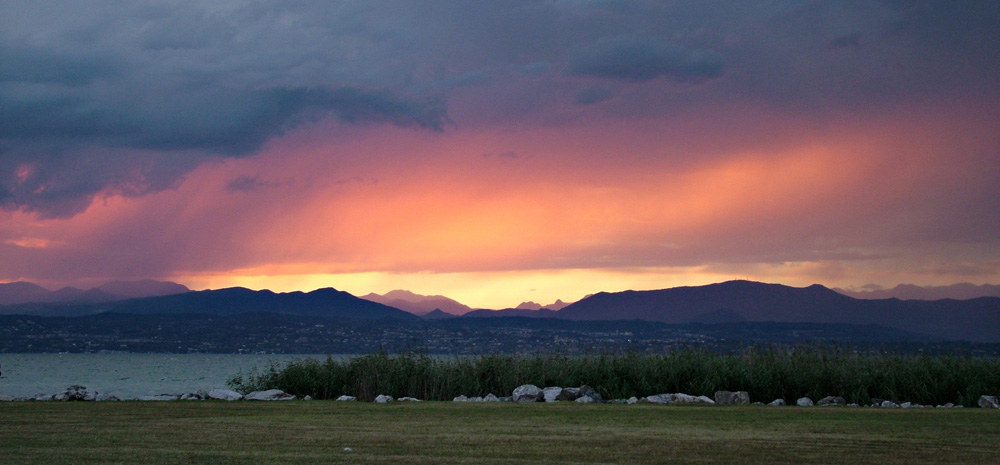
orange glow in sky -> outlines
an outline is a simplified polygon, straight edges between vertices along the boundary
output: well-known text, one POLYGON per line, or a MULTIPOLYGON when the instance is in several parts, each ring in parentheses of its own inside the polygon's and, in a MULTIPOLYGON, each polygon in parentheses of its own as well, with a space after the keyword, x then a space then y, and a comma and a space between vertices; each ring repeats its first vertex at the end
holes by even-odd
POLYGON ((1000 41, 982 4, 936 3, 954 14, 882 3, 796 2, 771 8, 642 2, 619 10, 598 2, 461 3, 440 11, 416 11, 376 1, 360 11, 295 2, 261 14, 253 4, 233 4, 216 11, 197 5, 163 6, 172 23, 114 7, 50 12, 25 3, 23 20, 0 18, 0 47, 17 71, 0 78, 0 282, 28 280, 50 287, 98 285, 110 280, 150 278, 175 281, 196 289, 238 286, 286 291, 333 287, 357 294, 403 289, 452 297, 475 307, 511 307, 523 301, 571 301, 595 292, 704 284, 737 278, 804 286, 817 283, 832 287, 1000 283, 1000 61, 977 45, 1000 41), (190 38, 157 32, 173 24, 194 24, 190 38), (66 40, 80 30, 95 36, 66 40))

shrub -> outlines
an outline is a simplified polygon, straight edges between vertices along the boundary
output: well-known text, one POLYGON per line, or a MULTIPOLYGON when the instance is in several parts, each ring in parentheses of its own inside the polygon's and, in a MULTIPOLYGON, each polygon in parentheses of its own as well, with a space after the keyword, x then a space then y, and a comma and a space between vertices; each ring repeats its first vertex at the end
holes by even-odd
POLYGON ((628 353, 579 356, 549 355, 487 355, 475 357, 435 357, 417 353, 391 355, 383 351, 345 359, 305 359, 237 375, 228 382, 233 389, 243 392, 276 388, 295 395, 328 400, 346 394, 370 401, 380 394, 415 397, 427 400, 450 400, 457 396, 509 395, 518 385, 559 386, 591 385, 606 398, 623 398, 675 392, 712 396, 716 390, 747 390, 753 399, 767 402, 776 398, 789 400, 804 396, 816 399, 830 395, 844 397, 847 401, 865 405, 878 398, 929 404, 958 403, 973 407, 980 395, 1000 393, 1000 360, 993 358, 859 353, 849 348, 812 346, 806 347, 750 347, 729 355, 694 349, 682 349, 659 355, 628 353))

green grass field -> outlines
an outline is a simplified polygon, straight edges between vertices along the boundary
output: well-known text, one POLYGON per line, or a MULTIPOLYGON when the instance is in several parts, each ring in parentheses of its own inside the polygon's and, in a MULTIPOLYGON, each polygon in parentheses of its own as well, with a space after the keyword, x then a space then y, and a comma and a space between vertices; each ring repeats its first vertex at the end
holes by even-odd
POLYGON ((996 464, 1000 453, 1000 411, 976 409, 905 409, 760 407, 546 404, 474 404, 442 402, 380 404, 303 401, 260 403, 245 402, 181 401, 96 403, 22 402, 0 404, 0 464, 285 464, 310 463, 386 464, 390 463, 443 464, 752 463, 927 463, 996 464))

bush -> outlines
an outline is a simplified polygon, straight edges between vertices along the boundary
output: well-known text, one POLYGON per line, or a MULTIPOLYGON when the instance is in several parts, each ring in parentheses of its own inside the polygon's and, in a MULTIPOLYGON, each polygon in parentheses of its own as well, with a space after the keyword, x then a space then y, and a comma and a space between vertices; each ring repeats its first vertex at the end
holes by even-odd
POLYGON ((748 390, 752 399, 766 402, 778 398, 790 400, 805 396, 817 399, 830 395, 843 397, 849 402, 865 405, 878 398, 927 404, 957 403, 973 407, 980 395, 1000 393, 1000 360, 993 358, 859 353, 844 347, 752 347, 733 354, 717 354, 706 350, 684 349, 661 355, 626 353, 567 357, 562 355, 488 355, 476 357, 435 357, 417 353, 391 355, 383 351, 346 359, 298 360, 281 367, 274 365, 232 378, 228 385, 241 392, 276 388, 298 396, 308 395, 318 399, 332 399, 345 394, 369 401, 380 394, 415 397, 427 400, 450 400, 457 396, 509 395, 517 386, 530 383, 540 386, 593 386, 604 398, 623 398, 675 392, 712 396, 716 390, 748 390))

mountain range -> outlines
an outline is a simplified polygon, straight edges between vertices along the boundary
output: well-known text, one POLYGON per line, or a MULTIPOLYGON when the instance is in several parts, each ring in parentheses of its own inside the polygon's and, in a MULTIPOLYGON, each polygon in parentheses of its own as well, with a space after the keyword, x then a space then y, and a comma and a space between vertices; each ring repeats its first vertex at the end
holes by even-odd
POLYGON ((394 290, 382 295, 371 293, 360 298, 394 307, 418 315, 423 316, 438 311, 448 315, 439 315, 446 317, 466 314, 474 309, 469 307, 445 296, 438 295, 426 296, 403 290, 394 290))
POLYGON ((796 322, 801 323, 872 324, 947 339, 986 342, 1000 342, 1000 297, 983 297, 966 300, 945 299, 932 301, 888 299, 855 299, 819 285, 800 288, 747 281, 730 281, 711 285, 648 291, 629 291, 613 293, 598 293, 566 307, 557 313, 557 317, 572 320, 642 320, 674 323, 796 322))
MULTIPOLYGON (((478 312, 474 316, 484 316, 479 311, 447 297, 439 295, 423 295, 404 290, 394 290, 384 294, 370 293, 360 297, 365 299, 391 306, 418 315, 432 318, 446 318, 450 316, 466 315, 474 311, 478 312)), ((570 304, 558 300, 550 305, 543 305, 530 301, 522 302, 514 310, 536 311, 544 309, 556 311, 561 309, 570 304)), ((524 313, 525 316, 536 316, 529 313, 524 313)))
POLYGON ((97 303, 117 301, 131 298, 160 296, 183 293, 191 291, 187 287, 177 283, 151 280, 140 280, 136 281, 113 281, 97 287, 86 290, 72 287, 64 287, 54 291, 45 288, 36 284, 22 281, 9 283, 0 283, 0 305, 13 305, 29 303, 97 303))
MULTIPOLYGON (((444 304, 454 312, 463 311, 462 320, 490 317, 530 317, 537 321, 548 319, 579 321, 637 320, 673 324, 733 324, 766 322, 789 323, 875 325, 946 340, 1000 342, 1000 297, 985 297, 963 300, 946 299, 937 300, 857 299, 819 285, 801 288, 747 281, 731 281, 716 284, 645 291, 603 292, 589 296, 558 311, 542 309, 473 310, 443 296, 421 296, 400 290, 382 297, 396 303, 424 297, 427 319, 456 318, 440 307, 444 304)), ((0 306, 0 314, 61 315, 89 315, 109 312, 125 314, 187 314, 230 315, 254 313, 269 313, 369 320, 420 321, 417 316, 398 307, 356 297, 348 293, 329 288, 308 292, 275 293, 267 290, 253 291, 242 287, 133 298, 116 297, 112 300, 40 300, 0 306)), ((40 291, 28 283, 10 283, 0 289, 7 299, 20 298, 52 299, 59 291, 40 291)), ((147 291, 161 287, 147 283, 147 291)))
POLYGON ((833 289, 840 293, 859 299, 880 299, 897 298, 903 300, 934 300, 949 299, 966 300, 981 297, 1000 297, 1000 285, 992 285, 988 284, 976 285, 969 283, 959 283, 946 286, 918 286, 910 284, 901 284, 889 289, 877 288, 858 290, 848 290, 837 288, 833 289))

